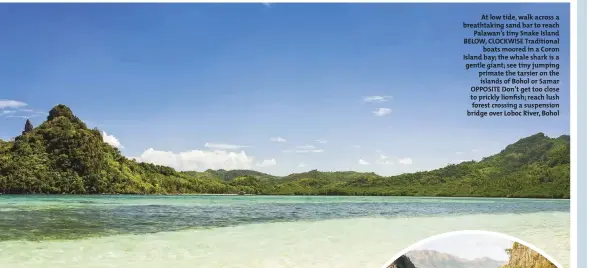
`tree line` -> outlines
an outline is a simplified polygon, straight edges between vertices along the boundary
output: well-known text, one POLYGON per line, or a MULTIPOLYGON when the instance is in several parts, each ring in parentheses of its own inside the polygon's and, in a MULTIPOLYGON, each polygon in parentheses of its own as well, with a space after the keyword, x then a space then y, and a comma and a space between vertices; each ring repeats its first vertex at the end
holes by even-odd
POLYGON ((498 197, 570 198, 570 138, 567 134, 554 139, 540 133, 524 138, 508 146, 501 152, 478 161, 471 161, 450 165, 431 171, 411 173, 394 176, 380 176, 374 173, 344 172, 322 172, 317 170, 280 177, 250 170, 209 170, 202 172, 179 172, 169 167, 145 163, 139 163, 123 156, 119 150, 105 143, 98 129, 90 129, 64 105, 57 105, 50 111, 46 121, 35 128, 27 119, 23 133, 12 141, 0 141, 0 193, 13 194, 187 194, 192 193, 284 195, 365 195, 404 196, 498 197))

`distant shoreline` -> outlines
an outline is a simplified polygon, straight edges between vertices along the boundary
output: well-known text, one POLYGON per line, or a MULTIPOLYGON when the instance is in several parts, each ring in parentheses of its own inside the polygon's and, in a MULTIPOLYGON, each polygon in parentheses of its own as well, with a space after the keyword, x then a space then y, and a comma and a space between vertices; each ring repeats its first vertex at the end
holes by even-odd
POLYGON ((58 194, 36 193, 10 194, 0 193, 0 196, 29 196, 33 195, 52 196, 246 196, 269 197, 383 197, 406 198, 414 198, 451 199, 469 199, 473 198, 488 199, 519 199, 542 200, 572 200, 569 198, 561 198, 539 197, 498 197, 476 196, 404 196, 382 195, 276 195, 268 194, 270 195, 260 194, 219 194, 197 193, 169 194, 58 194))
POLYGON ((0 192, 7 194, 62 194, 159 195, 186 195, 235 196, 246 195, 309 196, 383 196, 448 198, 520 198, 543 199, 570 199, 570 136, 565 135, 552 139, 541 132, 518 140, 500 152, 483 158, 479 161, 467 161, 457 164, 450 164, 437 169, 384 177, 373 173, 349 171, 321 172, 316 169, 280 177, 249 169, 233 170, 178 171, 171 167, 127 159, 117 149, 104 142, 99 129, 89 129, 66 105, 58 104, 50 110, 46 121, 35 127, 27 121, 24 132, 13 141, 0 143, 0 158, 8 161, 0 161, 0 192))

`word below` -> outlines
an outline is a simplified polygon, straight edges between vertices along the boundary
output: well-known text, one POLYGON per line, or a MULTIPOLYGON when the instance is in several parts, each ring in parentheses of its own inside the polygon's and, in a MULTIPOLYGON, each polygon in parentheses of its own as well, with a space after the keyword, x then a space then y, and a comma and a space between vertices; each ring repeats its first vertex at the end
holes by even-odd
POLYGON ((532 86, 526 87, 521 87, 515 86, 511 87, 501 86, 471 86, 471 92, 498 92, 496 93, 504 92, 508 92, 510 93, 515 92, 519 92, 523 93, 528 92, 560 92, 560 87, 554 87, 546 86, 545 88, 532 86))
POLYGON ((473 111, 468 110, 467 113, 468 116, 483 117, 489 116, 493 117, 508 116, 531 116, 535 117, 546 116, 559 116, 559 110, 555 110, 531 111, 527 110, 519 111, 509 111, 489 112, 477 110, 473 111))
MULTIPOLYGON (((512 101, 518 100, 522 101, 529 100, 529 101, 536 100, 560 100, 560 95, 556 94, 551 95, 549 94, 523 95, 524 94, 489 94, 485 95, 473 96, 471 98, 475 100, 481 101, 486 100, 490 101, 509 100, 514 100, 512 101)), ((474 106, 477 105, 488 105, 489 103, 484 104, 473 104, 473 108, 491 108, 486 106, 474 106)))

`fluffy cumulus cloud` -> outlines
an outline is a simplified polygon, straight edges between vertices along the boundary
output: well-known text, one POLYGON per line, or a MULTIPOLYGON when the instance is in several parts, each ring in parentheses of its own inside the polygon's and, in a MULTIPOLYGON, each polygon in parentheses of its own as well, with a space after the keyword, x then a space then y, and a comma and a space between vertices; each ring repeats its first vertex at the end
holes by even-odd
POLYGON ((362 165, 369 165, 369 162, 366 161, 362 159, 359 159, 359 164, 362 165))
POLYGON ((385 102, 391 99, 393 97, 389 96, 368 96, 363 98, 364 102, 385 102))
POLYGON ((375 116, 385 116, 391 114, 392 110, 389 108, 379 108, 372 112, 375 116))
POLYGON ((398 158, 398 162, 401 164, 406 165, 411 165, 413 162, 411 158, 407 157, 399 159, 398 158))
POLYGON ((23 102, 14 100, 4 100, 0 99, 0 109, 4 109, 11 108, 13 109, 20 108, 27 106, 27 104, 23 102))
POLYGON ((269 139, 271 140, 269 141, 281 143, 286 142, 286 139, 285 139, 281 137, 273 137, 269 139))
MULTIPOLYGON (((232 152, 224 150, 212 150, 214 151, 196 150, 176 153, 168 151, 160 151, 150 148, 134 159, 140 162, 144 162, 168 166, 180 171, 203 171, 209 169, 252 169, 254 162, 254 158, 247 155, 244 151, 238 152, 232 152)), ((262 162, 268 164, 274 161, 265 161, 262 162)))
POLYGON ((104 131, 102 131, 102 137, 104 142, 114 147, 119 148, 124 148, 116 137, 112 135, 110 135, 104 131))
POLYGON ((207 148, 213 149, 226 150, 234 150, 246 147, 248 146, 229 144, 211 143, 206 143, 204 146, 207 148))
POLYGON ((261 167, 268 167, 277 165, 277 163, 276 159, 272 158, 273 159, 266 159, 256 164, 256 166, 261 167))

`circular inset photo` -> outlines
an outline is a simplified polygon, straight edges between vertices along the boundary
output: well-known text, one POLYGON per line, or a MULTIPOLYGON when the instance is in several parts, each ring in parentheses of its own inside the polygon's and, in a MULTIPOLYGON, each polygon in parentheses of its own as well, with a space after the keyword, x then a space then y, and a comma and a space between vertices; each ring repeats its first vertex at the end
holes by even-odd
POLYGON ((460 231, 436 235, 418 242, 399 253, 382 267, 387 268, 564 268, 546 254, 526 242, 504 234, 484 231, 460 231))

